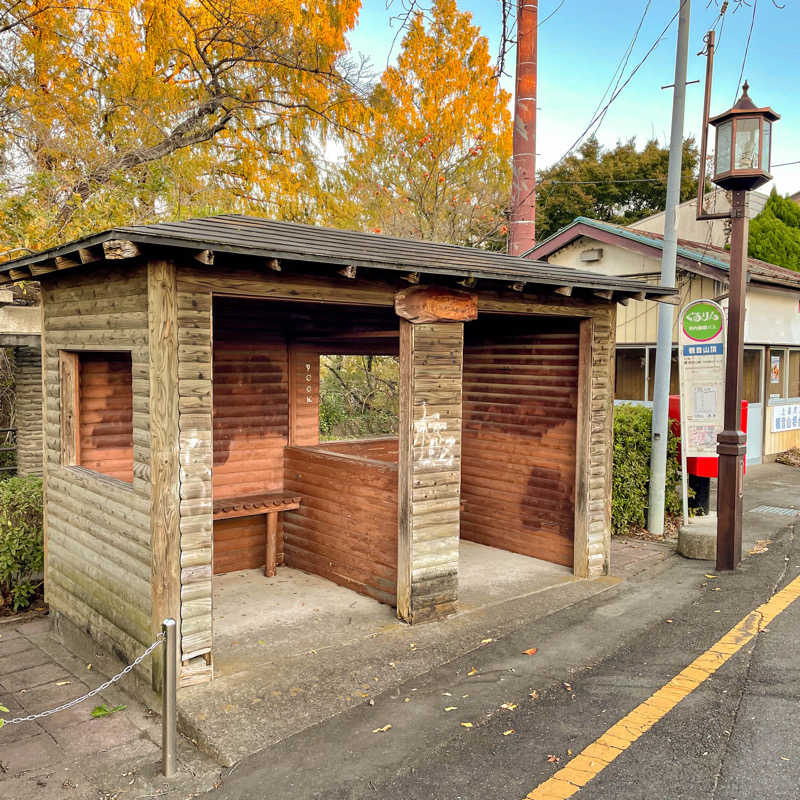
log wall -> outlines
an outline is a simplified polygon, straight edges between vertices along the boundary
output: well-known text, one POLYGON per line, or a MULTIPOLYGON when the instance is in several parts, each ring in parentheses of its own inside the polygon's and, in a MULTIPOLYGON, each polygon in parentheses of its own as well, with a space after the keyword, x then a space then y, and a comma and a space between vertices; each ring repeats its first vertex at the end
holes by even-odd
MULTIPOLYGON (((52 610, 63 615, 124 660, 132 659, 152 642, 151 607, 151 576, 152 572, 148 331, 146 266, 131 264, 124 270, 90 270, 50 278, 42 284, 44 377, 45 461, 46 598, 52 610), (60 350, 130 352, 133 378, 133 477, 129 484, 81 467, 70 467, 61 465, 59 355, 60 350)), ((152 675, 149 658, 139 668, 148 681, 152 675)))
POLYGON ((17 474, 23 476, 28 475, 43 476, 42 421, 42 368, 41 349, 23 346, 15 348, 14 357, 15 399, 17 438, 17 474))
POLYGON ((121 353, 85 353, 79 355, 79 368, 78 449, 80 466, 98 473, 129 483, 133 481, 133 416, 132 363, 129 355, 121 353))
POLYGON ((573 564, 574 509, 578 376, 578 323, 547 325, 551 330, 536 330, 542 324, 535 320, 516 327, 506 319, 503 323, 477 325, 467 331, 464 352, 464 409, 462 451, 461 538, 569 566, 573 564))
POLYGON ((299 510, 284 512, 284 558, 286 565, 320 575, 348 588, 391 605, 396 604, 397 558, 397 463, 326 450, 324 444, 317 447, 288 447, 285 460, 285 490, 303 496, 299 510))

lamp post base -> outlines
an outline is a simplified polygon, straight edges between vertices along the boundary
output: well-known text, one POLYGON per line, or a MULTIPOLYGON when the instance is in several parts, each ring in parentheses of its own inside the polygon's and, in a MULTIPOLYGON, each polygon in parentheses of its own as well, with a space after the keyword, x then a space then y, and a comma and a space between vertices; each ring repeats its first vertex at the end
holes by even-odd
POLYGON ((743 473, 746 450, 746 434, 741 431, 724 430, 718 436, 718 445, 717 450, 719 457, 718 471, 719 479, 716 562, 716 570, 733 570, 741 563, 742 551, 742 521, 743 473))

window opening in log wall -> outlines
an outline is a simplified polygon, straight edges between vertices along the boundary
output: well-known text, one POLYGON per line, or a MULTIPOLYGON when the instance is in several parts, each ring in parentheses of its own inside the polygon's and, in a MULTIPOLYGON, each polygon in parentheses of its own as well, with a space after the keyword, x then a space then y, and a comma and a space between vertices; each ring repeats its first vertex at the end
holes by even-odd
POLYGON ((130 353, 71 352, 60 351, 61 436, 61 462, 67 466, 78 466, 129 483, 133 483, 133 406, 132 363, 130 353))
POLYGON ((334 355, 320 355, 320 392, 319 429, 321 441, 342 440, 353 440, 384 435, 396 435, 398 431, 399 409, 399 361, 397 357, 382 355, 334 355))

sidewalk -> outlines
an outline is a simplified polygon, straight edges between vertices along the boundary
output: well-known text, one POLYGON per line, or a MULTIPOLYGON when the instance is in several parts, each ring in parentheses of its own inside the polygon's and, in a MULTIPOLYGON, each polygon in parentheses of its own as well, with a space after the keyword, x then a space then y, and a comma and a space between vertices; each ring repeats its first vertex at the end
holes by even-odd
MULTIPOLYGON (((212 788, 219 777, 218 767, 197 754, 190 742, 182 741, 179 749, 184 773, 179 780, 168 782, 160 776, 161 742, 160 717, 130 696, 118 684, 76 706, 38 720, 0 727, 0 796, 6 800, 111 800, 122 797, 161 796, 186 797, 192 792, 212 788), (106 717, 92 718, 92 709, 104 703, 110 708, 123 704, 128 707, 106 717)), ((24 622, 0 621, 0 704, 10 709, 0 715, 6 719, 28 716, 64 703, 105 682, 109 676, 71 654, 51 637, 47 617, 24 622)))
MULTIPOLYGON (((687 562, 675 553, 673 542, 651 542, 621 536, 612 542, 612 576, 591 580, 562 579, 545 590, 525 593, 481 607, 470 607, 445 621, 412 627, 393 623, 362 631, 353 623, 345 636, 324 626, 308 632, 317 638, 280 654, 264 642, 251 643, 264 651, 258 669, 222 675, 211 684, 182 691, 179 696, 181 723, 199 748, 213 755, 213 761, 184 739, 180 747, 181 775, 175 782, 160 779, 160 717, 126 694, 124 683, 72 709, 39 721, 0 728, 0 796, 14 800, 62 798, 187 797, 214 786, 221 775, 217 762, 228 765, 350 709, 366 705, 411 680, 424 680, 426 675, 488 646, 499 647, 536 619, 547 625, 552 615, 609 591, 618 597, 646 597, 649 582, 664 569, 713 570, 711 562, 687 562), (105 718, 91 719, 91 710, 101 702, 128 708, 105 718)), ((50 634, 46 618, 23 623, 0 623, 0 703, 12 710, 6 719, 51 708, 104 682, 113 670, 99 657, 89 670, 86 661, 69 654, 50 634)), ((759 552, 800 513, 800 470, 775 463, 748 469, 745 487, 744 554, 759 552)))

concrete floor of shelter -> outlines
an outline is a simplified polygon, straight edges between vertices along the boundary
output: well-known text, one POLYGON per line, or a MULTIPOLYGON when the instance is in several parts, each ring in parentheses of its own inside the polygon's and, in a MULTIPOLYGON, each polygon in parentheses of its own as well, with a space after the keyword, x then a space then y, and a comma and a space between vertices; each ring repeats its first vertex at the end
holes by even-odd
POLYGON ((178 700, 183 730, 223 764, 232 764, 249 754, 373 698, 404 681, 472 651, 530 619, 542 616, 610 587, 616 579, 574 580, 569 568, 469 542, 461 542, 459 612, 443 620, 410 627, 397 619, 394 609, 317 576, 280 566, 274 578, 266 578, 259 568, 214 577, 214 681, 180 690, 178 700))
MULTIPOLYGON (((263 569, 243 570, 214 576, 214 677, 236 674, 273 660, 345 645, 352 640, 374 636, 407 626, 397 619, 395 609, 318 576, 287 567, 279 567, 274 578, 265 578, 263 569)), ((459 615, 545 589, 573 579, 569 568, 510 552, 462 540, 459 555, 459 615)))

